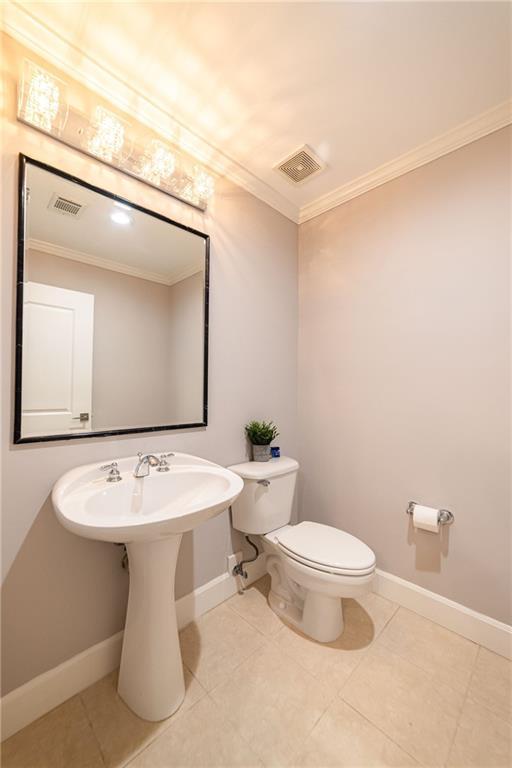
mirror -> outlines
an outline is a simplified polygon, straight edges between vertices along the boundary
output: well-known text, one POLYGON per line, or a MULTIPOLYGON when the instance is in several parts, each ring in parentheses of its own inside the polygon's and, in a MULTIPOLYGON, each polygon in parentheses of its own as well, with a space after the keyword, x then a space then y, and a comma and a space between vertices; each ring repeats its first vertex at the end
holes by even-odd
POLYGON ((205 426, 207 422, 207 365, 209 237, 25 156, 20 156, 15 436, 16 443, 205 426))

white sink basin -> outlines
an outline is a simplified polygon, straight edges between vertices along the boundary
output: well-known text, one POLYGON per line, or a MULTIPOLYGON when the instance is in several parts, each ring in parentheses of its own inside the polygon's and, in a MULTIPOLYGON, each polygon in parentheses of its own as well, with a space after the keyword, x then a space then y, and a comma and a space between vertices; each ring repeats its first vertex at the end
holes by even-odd
POLYGON ((174 600, 174 581, 177 558, 182 534, 223 511, 236 499, 243 487, 243 480, 229 470, 197 457, 176 453, 169 461, 169 472, 160 472, 154 467, 146 478, 135 478, 133 472, 139 457, 117 459, 121 480, 111 483, 100 469, 100 464, 85 465, 69 471, 58 480, 52 492, 52 500, 57 517, 64 527, 80 536, 105 541, 126 543, 130 570, 130 589, 118 689, 120 695, 134 712, 146 720, 157 721, 169 717, 181 704, 185 691, 174 600))
POLYGON ((60 478, 53 489, 52 500, 57 516, 64 527, 80 536, 111 542, 129 542, 154 539, 188 531, 227 508, 239 494, 244 482, 231 471, 201 459, 183 454, 176 454, 170 461, 170 470, 164 474, 152 469, 148 477, 134 478, 133 471, 138 457, 133 457, 117 460, 122 479, 119 483, 108 483, 98 464, 84 465, 68 472, 60 478))

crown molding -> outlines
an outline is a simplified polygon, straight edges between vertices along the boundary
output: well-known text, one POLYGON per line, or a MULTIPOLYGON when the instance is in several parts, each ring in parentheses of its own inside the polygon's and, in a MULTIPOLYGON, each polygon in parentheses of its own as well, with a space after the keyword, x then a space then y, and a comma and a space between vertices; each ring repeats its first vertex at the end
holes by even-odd
POLYGON ((217 148, 182 124, 145 95, 105 68, 89 55, 67 41, 37 19, 23 6, 13 0, 4 0, 0 25, 7 34, 57 68, 95 92, 120 110, 135 117, 138 121, 169 140, 176 142, 176 137, 181 148, 216 173, 227 178, 279 212, 292 221, 301 224, 371 190, 420 167, 512 123, 512 101, 505 102, 477 116, 422 145, 339 187, 300 208, 217 148), (135 115, 133 105, 137 105, 135 115))
POLYGON ((475 117, 409 152, 404 154, 364 175, 357 178, 341 186, 300 209, 299 225, 398 177, 416 169, 512 123, 512 101, 507 101, 475 117))
POLYGON ((174 276, 170 279, 159 273, 155 273, 141 269, 83 252, 57 245, 57 244, 33 238, 29 238, 26 242, 27 249, 31 249, 77 262, 119 273, 132 277, 158 283, 167 286, 171 286, 195 274, 199 271, 195 267, 181 272, 174 276))
POLYGON ((28 9, 13 0, 3 0, 0 16, 0 27, 10 36, 72 79, 89 88, 115 107, 133 117, 156 133, 179 145, 179 147, 220 176, 224 176, 297 224, 299 215, 299 208, 241 165, 184 125, 141 92, 99 63, 91 56, 68 42, 30 13, 28 9))

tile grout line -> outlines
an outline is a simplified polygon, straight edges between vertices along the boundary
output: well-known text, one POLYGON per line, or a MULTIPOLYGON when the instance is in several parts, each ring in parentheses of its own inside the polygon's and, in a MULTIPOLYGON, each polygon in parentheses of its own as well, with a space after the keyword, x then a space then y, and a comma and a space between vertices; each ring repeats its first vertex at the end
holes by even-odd
MULTIPOLYGON (((226 719, 232 726, 239 735, 250 748, 251 750, 262 763, 265 767, 267 765, 264 761, 254 749, 252 745, 247 741, 239 729, 238 725, 227 716, 226 719)), ((320 720, 324 715, 335 699, 335 695, 329 702, 324 710, 315 721, 302 740, 300 745, 302 746, 307 738, 320 720)), ((323 688, 323 686, 313 675, 294 659, 290 660, 303 670, 311 679, 315 683, 323 688)), ((274 649, 286 658, 288 658, 278 646, 274 644, 274 649)), ((214 698, 210 696, 211 699, 222 715, 222 711, 214 698)), ((299 753, 299 748, 294 752, 296 757, 299 753)), ((289 768, 293 768, 293 762, 289 768)), ((269 644, 273 645, 270 640, 269 644)), ((247 661, 249 657, 245 660, 247 661)))
POLYGON ((487 705, 474 699, 469 692, 469 688, 467 695, 464 705, 466 700, 479 707, 485 710, 487 713, 512 729, 512 722, 488 707, 487 705))
POLYGON ((80 692, 78 696, 85 716, 88 723, 94 739, 97 745, 103 765, 107 768, 107 762, 100 742, 95 730, 89 714, 88 710, 80 692))
MULTIPOLYGON (((464 704, 468 700, 484 709, 494 717, 507 725, 512 729, 512 720, 508 719, 497 713, 484 703, 479 702, 472 697, 470 691, 471 683, 473 679, 478 659, 482 650, 492 653, 495 652, 490 651, 480 644, 479 648, 471 674, 466 697, 464 704)), ((499 654, 495 654, 501 658, 503 658, 510 663, 512 668, 512 662, 499 654)))
MULTIPOLYGON (((222 720, 228 723, 233 729, 238 736, 242 741, 248 748, 252 754, 256 757, 263 767, 267 766, 266 765, 263 760, 255 750, 250 743, 235 724, 229 718, 224 715, 220 707, 207 691, 207 696, 212 704, 215 708, 222 720)), ((227 765, 226 768, 230 768, 227 765)))
POLYGON ((406 754, 419 765, 425 768, 433 768, 428 764, 423 763, 420 759, 415 757, 403 746, 397 741, 379 725, 372 720, 355 706, 344 698, 340 691, 339 697, 341 701, 355 712, 377 730, 399 749, 406 754))
POLYGON ((430 768, 413 755, 380 727, 368 718, 365 714, 361 712, 353 705, 348 702, 344 699, 340 699, 343 703, 359 716, 363 718, 370 726, 374 728, 409 757, 417 764, 426 768, 430 768))
MULTIPOLYGON (((361 664, 372 650, 372 646, 369 646, 355 667, 349 675, 347 679, 338 693, 338 697, 384 735, 419 764, 423 766, 423 763, 412 755, 380 727, 361 712, 344 698, 343 692, 349 681, 361 664)), ((467 685, 460 711, 456 719, 456 724, 451 742, 447 752, 447 757, 443 764, 444 766, 449 759, 462 714, 462 711, 466 701, 477 660, 481 646, 477 645, 478 649, 473 662, 469 679, 467 685)), ((384 650, 389 653, 409 663, 424 674, 429 673, 424 669, 397 652, 388 648, 384 643, 384 650)), ((375 643, 388 625, 398 613, 402 607, 398 603, 396 609, 383 626, 374 640, 375 643)), ((457 693, 461 692, 446 683, 445 684, 457 693)))
MULTIPOLYGON (((253 650, 245 657, 230 670, 228 677, 250 658, 264 647, 264 643, 263 643, 253 650)), ((210 689, 207 689, 201 681, 197 678, 196 678, 206 692, 207 695, 211 694, 215 690, 226 681, 224 680, 218 683, 210 689)), ((263 635, 261 636, 266 639, 263 635)))
MULTIPOLYGON (((410 659, 395 649, 384 644, 381 646, 369 646, 366 650, 364 655, 347 679, 343 685, 343 689, 348 682, 349 679, 360 665, 366 656, 368 654, 377 647, 377 649, 389 654, 405 662, 426 675, 430 677, 431 673, 426 669, 410 659)), ((440 680, 439 680, 439 684, 445 686, 457 694, 464 696, 464 701, 468 690, 462 691, 451 684, 440 680)), ((471 669, 469 681, 470 680, 472 679, 473 669, 475 663, 474 661, 471 669)), ((481 646, 468 640, 468 642, 475 644, 480 648, 481 646)), ((488 711, 492 712, 493 711, 486 707, 488 711)), ((466 684, 469 689, 469 682, 466 684)))
POLYGON ((478 649, 472 666, 467 686, 459 713, 457 717, 456 724, 448 751, 446 760, 444 764, 446 766, 450 759, 451 755, 462 717, 465 706, 468 699, 470 687, 472 682, 478 658, 482 647, 478 644, 478 649))
POLYGON ((351 678, 370 652, 374 644, 398 612, 400 608, 399 604, 388 601, 396 606, 394 611, 384 623, 377 635, 373 638, 372 642, 364 649, 360 659, 353 668, 337 693, 336 696, 342 698, 342 691, 344 690, 351 678))
MULTIPOLYGON (((144 753, 148 749, 154 745, 160 738, 164 736, 172 726, 176 723, 177 719, 175 716, 179 714, 181 709, 181 705, 169 719, 170 720, 169 725, 156 734, 154 738, 152 739, 126 761, 121 764, 123 765, 118 768, 127 768, 130 764, 144 753)), ((187 714, 195 708, 205 697, 203 696, 197 701, 187 709, 180 713, 183 714, 187 714)))
MULTIPOLYGON (((205 693, 187 709, 182 710, 183 702, 180 706, 173 714, 169 716, 167 725, 163 726, 161 730, 155 733, 152 737, 148 737, 148 742, 134 752, 127 760, 121 764, 118 768, 125 768, 128 764, 142 753, 145 749, 151 745, 170 728, 175 720, 177 715, 181 713, 186 712, 191 709, 203 698, 206 692, 202 685, 199 685, 205 693)), ((106 768, 109 768, 108 763, 104 755, 99 738, 96 733, 93 722, 90 718, 87 705, 83 699, 81 694, 79 694, 83 706, 86 712, 86 715, 99 747, 106 768)), ((197 682, 199 683, 191 671, 187 669, 197 682)), ((116 689, 114 694, 117 698, 119 695, 116 689)), ((129 708, 123 700, 123 706, 129 708)))
MULTIPOLYGON (((361 657, 354 668, 350 673, 340 689, 335 692, 324 710, 315 721, 301 742, 301 747, 305 744, 306 740, 336 701, 341 699, 347 706, 351 706, 341 698, 341 692, 352 675, 363 661, 370 650, 373 643, 381 634, 399 610, 400 606, 392 601, 387 601, 396 607, 384 623, 379 632, 369 646, 363 650, 361 657)), ((283 627, 280 629, 269 638, 269 642, 281 653, 283 653, 276 641, 278 636, 285 627, 289 627, 293 632, 298 630, 291 625, 288 625, 282 618, 283 627)), ((295 663, 303 669, 308 675, 312 679, 327 692, 327 688, 324 685, 321 680, 317 679, 299 660, 293 659, 295 663)), ((383 735, 394 743, 414 760, 419 763, 416 759, 397 744, 386 734, 382 731, 383 735)), ((366 718, 362 713, 358 713, 374 727, 377 727, 366 718)), ((296 755, 300 755, 300 750, 297 750, 296 755)))
MULTIPOLYGON (((267 639, 271 637, 265 633, 256 626, 254 625, 238 612, 236 609, 229 605, 229 603, 234 595, 226 600, 223 604, 233 613, 239 618, 243 620, 251 629, 257 631, 261 635, 267 639)), ((268 605, 268 598, 264 598, 267 600, 267 606, 270 608, 268 605)))
MULTIPOLYGON (((435 625, 460 638, 466 642, 477 646, 477 652, 470 669, 470 674, 466 689, 465 691, 461 691, 449 683, 445 682, 442 683, 457 693, 461 694, 465 697, 472 679, 474 670, 478 656, 482 647, 481 645, 452 631, 447 629, 441 625, 429 619, 425 620, 435 625)), ((428 675, 429 671, 417 663, 417 662, 410 659, 394 648, 383 643, 383 649, 388 652, 412 665, 417 669, 428 675)), ((397 613, 396 611, 378 635, 379 639, 385 627, 397 613)), ((398 606, 399 609, 404 607, 402 606, 398 606)), ((405 608, 405 610, 411 610, 406 608, 405 608)))
MULTIPOLYGON (((270 636, 263 633, 259 630, 256 631, 265 639, 267 645, 272 647, 284 656, 283 652, 275 642, 275 639, 286 625, 283 620, 283 626, 270 636)), ((303 744, 316 725, 326 712, 335 699, 337 694, 334 695, 327 705, 325 709, 314 722, 302 741, 301 744, 303 744)), ((252 745, 248 742, 240 731, 237 725, 227 716, 227 720, 246 744, 250 747, 251 751, 254 752, 252 745)), ((305 667, 296 660, 291 660, 300 668, 319 686, 324 687, 305 667)), ((233 669, 233 671, 249 660, 253 655, 262 650, 264 643, 251 652, 251 653, 233 669)), ((211 695, 222 683, 219 684, 206 693, 218 709, 222 716, 222 711, 211 695)), ((251 629, 255 629, 251 623, 238 613, 235 609, 228 606, 233 613, 239 618, 243 620, 251 629)), ((255 753, 259 760, 265 765, 264 761, 255 753)), ((268 599, 266 599, 267 606, 272 610, 268 604, 268 599)))
MULTIPOLYGON (((238 618, 252 630, 256 629, 252 625, 236 612, 227 605, 232 596, 215 606, 206 614, 193 620, 187 627, 194 623, 199 627, 202 617, 211 613, 221 606, 229 608, 230 612, 238 618)), ((201 682, 192 669, 187 665, 183 659, 183 653, 182 656, 182 663, 198 682, 207 694, 211 693, 222 683, 218 683, 210 690, 201 682)), ((232 674, 235 670, 255 653, 262 648, 263 644, 262 643, 239 662, 231 671, 232 674)), ((268 640, 267 636, 260 631, 256 630, 263 640, 268 640)), ((184 627, 180 634, 186 629, 186 627, 184 627)))
MULTIPOLYGON (((397 657, 408 663, 416 669, 422 672, 427 675, 431 675, 431 673, 426 669, 410 659, 395 649, 388 646, 384 644, 385 645, 380 646, 381 650, 388 652, 396 657, 397 657)), ((449 688, 456 693, 465 696, 466 690, 463 691, 457 688, 452 684, 439 680, 440 684, 444 685, 449 688)), ((471 671, 469 680, 472 676, 472 671, 471 671)))

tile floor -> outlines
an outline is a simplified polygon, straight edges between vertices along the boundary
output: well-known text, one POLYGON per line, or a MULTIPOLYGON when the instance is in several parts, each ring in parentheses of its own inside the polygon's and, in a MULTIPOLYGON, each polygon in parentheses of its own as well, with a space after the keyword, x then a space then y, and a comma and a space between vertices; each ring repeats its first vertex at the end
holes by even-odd
POLYGON ((360 601, 345 601, 346 630, 337 642, 326 645, 315 643, 286 626, 271 612, 266 601, 268 582, 264 578, 241 595, 237 595, 184 629, 181 635, 187 694, 183 706, 172 718, 158 724, 142 721, 130 712, 116 694, 116 673, 109 675, 3 743, 2 768, 188 768, 276 766, 319 768, 382 766, 434 766, 495 768, 512 764, 512 663, 441 627, 372 593, 360 601))

